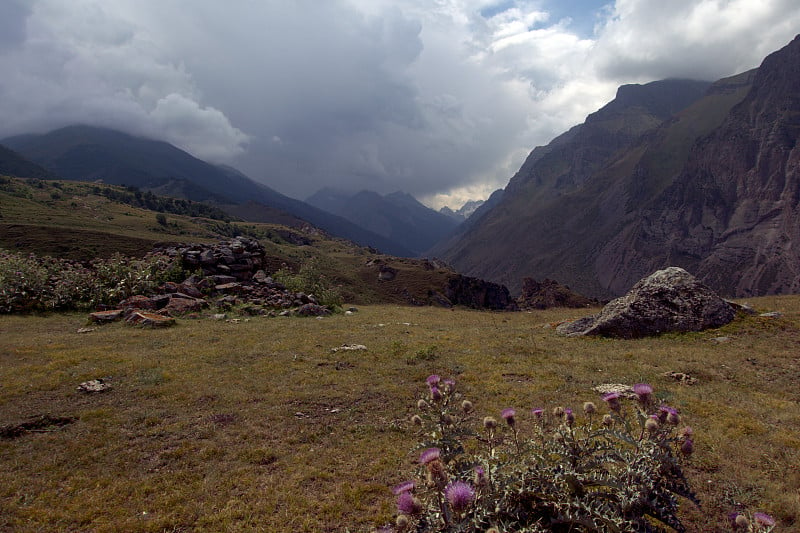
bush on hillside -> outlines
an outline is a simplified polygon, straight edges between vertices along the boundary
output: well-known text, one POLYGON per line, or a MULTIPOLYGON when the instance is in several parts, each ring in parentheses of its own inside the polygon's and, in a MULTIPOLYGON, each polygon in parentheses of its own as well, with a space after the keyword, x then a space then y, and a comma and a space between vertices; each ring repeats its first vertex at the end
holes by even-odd
POLYGON ((26 255, 0 250, 0 313, 78 309, 92 308, 100 304, 116 303, 130 296, 149 292, 167 281, 181 281, 187 275, 179 263, 161 254, 150 254, 140 259, 127 258, 119 254, 107 259, 97 259, 86 265, 77 262, 49 257, 38 257, 33 254, 26 255))

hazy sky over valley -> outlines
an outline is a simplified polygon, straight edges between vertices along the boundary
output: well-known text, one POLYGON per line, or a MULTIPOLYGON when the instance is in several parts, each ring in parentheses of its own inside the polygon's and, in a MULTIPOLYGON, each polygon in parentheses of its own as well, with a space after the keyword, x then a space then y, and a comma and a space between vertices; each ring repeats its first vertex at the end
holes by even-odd
POLYGON ((203 159, 230 164, 285 194, 303 199, 323 186, 384 192, 407 191, 435 208, 447 203, 454 207, 504 186, 533 147, 545 143, 612 99, 618 85, 674 77, 714 80, 755 67, 766 55, 786 45, 800 30, 800 4, 795 0, 504 0, 1 0, 0 13, 0 137, 48 130, 75 123, 104 126, 166 140, 203 159))

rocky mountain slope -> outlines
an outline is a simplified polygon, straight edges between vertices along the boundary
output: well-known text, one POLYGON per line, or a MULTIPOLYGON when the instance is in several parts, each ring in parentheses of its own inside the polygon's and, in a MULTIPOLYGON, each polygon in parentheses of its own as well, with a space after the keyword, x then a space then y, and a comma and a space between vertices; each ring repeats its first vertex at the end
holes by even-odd
POLYGON ((797 227, 793 222, 798 206, 797 180, 800 68, 800 41, 796 38, 790 45, 768 57, 759 69, 709 84, 676 80, 620 88, 615 100, 545 147, 535 148, 496 203, 438 253, 462 272, 504 283, 517 292, 523 277, 556 279, 589 296, 604 298, 621 295, 641 277, 670 264, 684 267, 723 294, 731 296, 797 291, 797 227))
POLYGON ((1 142, 46 169, 50 173, 63 179, 89 181, 101 180, 109 184, 134 186, 141 189, 197 201, 211 202, 223 206, 236 216, 249 217, 251 221, 285 223, 292 218, 301 219, 335 235, 397 255, 406 256, 414 255, 407 248, 380 235, 368 231, 346 220, 279 193, 230 167, 219 167, 198 159, 168 143, 129 135, 118 131, 88 126, 70 126, 41 135, 22 135, 5 139, 1 142))
POLYGON ((399 191, 384 196, 372 191, 362 191, 352 194, 325 188, 305 200, 308 204, 344 218, 370 231, 400 244, 410 250, 416 255, 420 255, 448 234, 458 225, 457 221, 423 205, 412 196, 399 191))

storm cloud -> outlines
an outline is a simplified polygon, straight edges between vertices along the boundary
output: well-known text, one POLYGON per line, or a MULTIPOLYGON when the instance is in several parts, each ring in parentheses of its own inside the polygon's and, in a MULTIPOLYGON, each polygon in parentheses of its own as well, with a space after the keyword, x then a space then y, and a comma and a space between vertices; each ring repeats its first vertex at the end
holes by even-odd
POLYGON ((505 184, 534 146, 544 144, 610 100, 619 84, 675 77, 712 80, 757 66, 764 56, 789 42, 800 25, 800 8, 792 0, 618 0, 612 3, 585 0, 495 1, 469 0, 280 0, 221 2, 214 0, 5 0, 0 6, 0 136, 44 131, 74 123, 99 125, 166 140, 204 159, 232 165, 281 192, 302 198, 325 186, 386 192, 404 190, 436 206, 482 197, 505 184))

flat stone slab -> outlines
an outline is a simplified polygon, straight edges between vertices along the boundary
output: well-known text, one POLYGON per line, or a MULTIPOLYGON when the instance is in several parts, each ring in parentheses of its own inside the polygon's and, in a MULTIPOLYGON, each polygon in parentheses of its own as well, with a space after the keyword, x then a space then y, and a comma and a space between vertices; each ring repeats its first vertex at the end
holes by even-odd
POLYGON ((99 311, 90 313, 89 317, 92 322, 99 323, 109 323, 118 320, 122 317, 123 311, 122 309, 117 309, 113 310, 99 311))
POLYGON ((175 324, 175 318, 165 316, 160 314, 142 311, 135 311, 128 316, 126 320, 129 324, 153 327, 168 327, 175 324))

